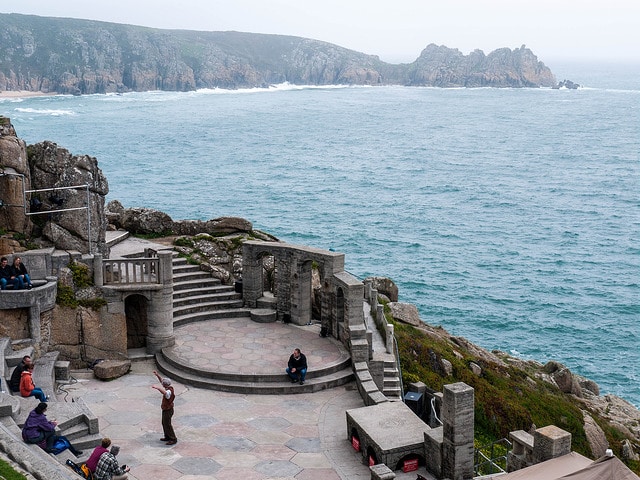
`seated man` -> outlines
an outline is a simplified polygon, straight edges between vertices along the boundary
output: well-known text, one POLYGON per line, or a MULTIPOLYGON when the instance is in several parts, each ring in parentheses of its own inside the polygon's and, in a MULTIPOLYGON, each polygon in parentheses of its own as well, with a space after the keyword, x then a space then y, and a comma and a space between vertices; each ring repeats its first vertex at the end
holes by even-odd
POLYGON ((289 359, 288 363, 288 367, 286 368, 286 372, 291 379, 292 383, 295 383, 299 381, 300 385, 303 385, 304 383, 307 370, 307 363, 306 356, 302 354, 300 349, 296 348, 293 352, 289 359))
POLYGON ((8 263, 8 259, 5 257, 0 258, 0 289, 3 290, 7 289, 7 285, 13 285, 15 290, 17 289, 16 285, 19 283, 17 279, 13 277, 12 268, 8 263))
POLYGON ((95 480, 127 480, 129 476, 125 474, 130 471, 130 468, 125 465, 120 466, 116 458, 120 450, 119 446, 113 445, 110 450, 102 454, 99 459, 94 476, 95 480))
POLYGON ((20 385, 22 372, 28 369, 28 366, 32 363, 30 355, 25 355, 22 359, 21 363, 16 366, 13 371, 9 383, 10 390, 15 393, 20 392, 20 385))

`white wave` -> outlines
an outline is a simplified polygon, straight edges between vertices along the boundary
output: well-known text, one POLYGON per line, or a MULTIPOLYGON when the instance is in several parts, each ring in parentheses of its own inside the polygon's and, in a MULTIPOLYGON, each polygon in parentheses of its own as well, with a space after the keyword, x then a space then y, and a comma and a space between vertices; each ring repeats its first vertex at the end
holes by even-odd
POLYGON ((355 88, 349 85, 302 85, 292 84, 288 82, 277 84, 272 84, 267 87, 258 87, 235 89, 226 89, 220 88, 206 89, 198 89, 195 93, 207 95, 212 94, 231 94, 254 93, 258 93, 282 91, 288 91, 307 90, 314 89, 318 90, 323 89, 334 89, 355 88))
POLYGON ((25 113, 29 113, 45 115, 56 116, 75 115, 75 112, 70 110, 58 109, 48 109, 26 108, 15 108, 15 112, 25 113))

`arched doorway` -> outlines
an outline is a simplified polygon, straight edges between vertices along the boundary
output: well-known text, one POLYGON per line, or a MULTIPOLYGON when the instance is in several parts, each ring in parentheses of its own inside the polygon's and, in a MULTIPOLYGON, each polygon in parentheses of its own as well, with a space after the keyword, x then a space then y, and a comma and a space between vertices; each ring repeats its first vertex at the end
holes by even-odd
POLYGON ((146 339, 148 332, 148 301, 144 296, 137 294, 129 295, 125 300, 125 310, 127 333, 127 349, 141 348, 146 347, 146 339))

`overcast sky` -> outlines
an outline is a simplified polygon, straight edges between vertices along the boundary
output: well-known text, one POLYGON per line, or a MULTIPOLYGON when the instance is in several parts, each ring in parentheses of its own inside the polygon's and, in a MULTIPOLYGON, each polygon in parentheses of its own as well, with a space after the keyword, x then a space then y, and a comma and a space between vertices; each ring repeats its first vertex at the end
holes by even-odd
POLYGON ((230 30, 302 36, 325 41, 369 54, 379 55, 382 60, 395 63, 413 61, 428 44, 432 43, 458 49, 466 54, 478 48, 487 53, 501 47, 516 48, 526 44, 546 64, 559 60, 607 59, 640 62, 640 3, 636 0, 537 0, 533 1, 513 0, 398 0, 391 2, 380 0, 229 0, 111 0, 107 2, 84 0, 18 0, 0 5, 0 12, 89 19, 154 27, 214 31, 230 30))

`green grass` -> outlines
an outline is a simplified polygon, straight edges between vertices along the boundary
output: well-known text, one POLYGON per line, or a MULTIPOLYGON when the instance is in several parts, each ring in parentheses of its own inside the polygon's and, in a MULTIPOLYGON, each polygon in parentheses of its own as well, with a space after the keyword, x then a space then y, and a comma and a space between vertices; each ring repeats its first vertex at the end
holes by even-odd
POLYGON ((0 479, 4 478, 6 480, 26 480, 25 476, 17 472, 5 461, 0 459, 0 479))
POLYGON ((523 370, 485 361, 473 356, 464 348, 451 343, 434 337, 421 330, 405 324, 395 323, 395 334, 398 340, 404 384, 420 381, 436 391, 442 391, 443 385, 461 381, 473 387, 475 398, 475 436, 484 444, 508 437, 509 432, 516 430, 528 431, 534 423, 538 428, 552 424, 572 433, 572 449, 586 456, 592 455, 584 432, 582 414, 576 402, 550 385, 527 375, 523 370), (443 357, 452 364, 452 372, 449 376, 441 366, 443 357), (479 376, 473 373, 470 367, 472 361, 483 369, 479 376))

